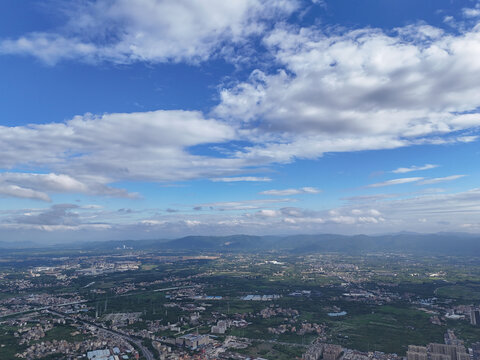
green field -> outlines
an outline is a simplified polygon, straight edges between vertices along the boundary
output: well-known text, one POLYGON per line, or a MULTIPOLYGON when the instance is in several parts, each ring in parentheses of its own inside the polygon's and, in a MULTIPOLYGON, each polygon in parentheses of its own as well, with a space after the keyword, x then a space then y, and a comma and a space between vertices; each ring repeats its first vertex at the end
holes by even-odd
POLYGON ((283 360, 291 360, 296 358, 296 357, 300 358, 305 348, 289 346, 278 344, 267 343, 261 342, 253 342, 251 346, 246 349, 238 350, 236 352, 244 354, 254 357, 260 357, 268 359, 283 360))
POLYGON ((4 327, 0 327, 0 359, 15 359, 15 354, 24 350, 27 347, 18 345, 17 339, 13 336, 14 331, 4 327))
POLYGON ((436 290, 436 296, 457 299, 469 302, 476 301, 480 300, 480 284, 461 284, 463 285, 457 284, 459 285, 452 285, 441 287, 436 290))
POLYGON ((399 354, 404 355, 409 344, 424 345, 430 342, 443 342, 443 336, 446 330, 445 327, 434 325, 429 322, 429 315, 413 309, 388 306, 384 306, 375 309, 369 314, 351 316, 347 316, 343 319, 331 323, 330 331, 332 338, 332 342, 341 344, 350 348, 358 349, 364 351, 370 351, 374 350, 399 354))
POLYGON ((55 340, 59 341, 60 340, 66 340, 67 342, 82 341, 86 338, 81 334, 71 335, 78 330, 76 328, 68 325, 55 325, 52 329, 46 332, 45 337, 38 341, 42 342, 55 340))

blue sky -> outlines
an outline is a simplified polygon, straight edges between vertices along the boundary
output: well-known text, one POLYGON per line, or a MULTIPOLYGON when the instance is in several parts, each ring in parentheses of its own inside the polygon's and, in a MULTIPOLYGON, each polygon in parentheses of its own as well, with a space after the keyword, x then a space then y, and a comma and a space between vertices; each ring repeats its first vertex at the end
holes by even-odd
POLYGON ((208 0, 123 0, 25 1, 7 0, 0 2, 0 238, 6 240, 37 240, 54 242, 77 240, 167 238, 193 234, 223 234, 362 233, 463 231, 477 233, 480 229, 479 145, 480 90, 480 2, 472 0, 330 0, 208 0))

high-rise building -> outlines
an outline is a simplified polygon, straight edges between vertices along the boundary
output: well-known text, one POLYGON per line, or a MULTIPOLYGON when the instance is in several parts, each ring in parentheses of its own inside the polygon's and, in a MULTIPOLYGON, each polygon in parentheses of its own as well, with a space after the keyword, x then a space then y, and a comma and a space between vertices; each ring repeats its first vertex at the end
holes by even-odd
POLYGON ((323 353, 323 359, 326 360, 335 360, 339 358, 342 352, 342 347, 338 345, 335 345, 329 344, 325 346, 323 353))
POLYGON ((472 326, 473 325, 480 326, 480 310, 478 309, 472 309, 471 312, 470 317, 472 326))
POLYGON ((449 355, 434 353, 430 353, 429 356, 429 360, 452 360, 451 356, 449 355))
POLYGON ((317 360, 321 358, 323 353, 324 347, 325 345, 321 343, 315 343, 311 345, 310 345, 306 353, 302 355, 302 359, 305 360, 317 360))
POLYGON ((227 322, 223 320, 221 320, 216 323, 218 324, 211 327, 211 332, 215 334, 225 334, 225 333, 227 329, 227 322))
POLYGON ((472 350, 473 360, 480 360, 480 342, 475 342, 477 343, 472 344, 472 350))
POLYGON ((457 353, 457 360, 471 360, 470 355, 467 353, 457 353))
MULTIPOLYGON (((470 360, 469 354, 468 354, 464 345, 462 344, 455 344, 457 345, 447 344, 432 343, 425 347, 421 346, 409 345, 407 353, 407 360, 470 360)), ((474 360, 480 360, 479 358, 474 360)))
POLYGON ((427 348, 423 346, 408 345, 407 358, 407 360, 428 360, 427 353, 427 348))
POLYGON ((450 345, 434 343, 430 343, 427 348, 429 355, 430 360, 468 360, 468 355, 464 346, 462 345, 450 345))

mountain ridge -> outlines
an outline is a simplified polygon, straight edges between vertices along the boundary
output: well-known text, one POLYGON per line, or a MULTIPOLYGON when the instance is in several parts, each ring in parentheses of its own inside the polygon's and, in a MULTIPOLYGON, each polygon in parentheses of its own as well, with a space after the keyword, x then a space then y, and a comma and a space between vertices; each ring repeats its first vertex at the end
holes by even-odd
MULTIPOLYGON (((368 235, 362 234, 350 235, 330 234, 302 234, 279 236, 266 235, 261 236, 240 234, 225 236, 208 236, 192 235, 174 239, 117 240, 50 245, 43 248, 57 247, 55 248, 88 250, 99 249, 105 250, 120 248, 143 250, 186 251, 197 252, 243 252, 266 251, 282 251, 301 254, 312 252, 364 253, 375 252, 403 252, 408 253, 454 255, 468 255, 480 253, 480 235, 465 233, 441 233, 431 234, 409 233, 401 233, 378 235, 368 235)), ((17 243, 0 241, 0 249, 15 249, 42 248, 42 244, 31 242, 25 242, 17 243)))

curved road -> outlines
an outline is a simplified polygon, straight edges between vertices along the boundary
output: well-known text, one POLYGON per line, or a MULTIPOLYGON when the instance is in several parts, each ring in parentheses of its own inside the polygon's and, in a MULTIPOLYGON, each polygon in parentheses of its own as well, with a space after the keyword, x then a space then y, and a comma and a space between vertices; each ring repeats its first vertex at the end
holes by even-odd
POLYGON ((109 329, 92 322, 73 318, 63 313, 49 309, 50 312, 62 317, 81 323, 85 325, 89 325, 97 328, 97 329, 107 333, 121 337, 130 342, 136 345, 140 350, 143 356, 148 360, 155 360, 155 358, 151 351, 142 344, 141 340, 132 338, 131 336, 114 330, 109 329))

